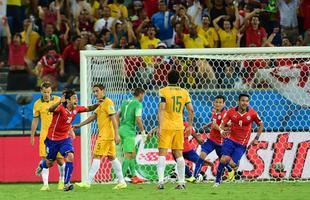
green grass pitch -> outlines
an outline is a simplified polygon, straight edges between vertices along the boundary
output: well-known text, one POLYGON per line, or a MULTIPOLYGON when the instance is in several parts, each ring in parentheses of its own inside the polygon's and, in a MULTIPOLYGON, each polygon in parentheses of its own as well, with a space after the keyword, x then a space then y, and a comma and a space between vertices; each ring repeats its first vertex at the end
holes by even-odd
POLYGON ((41 184, 0 184, 0 200, 14 200, 18 199, 25 200, 42 200, 47 199, 60 200, 65 199, 84 200, 90 200, 94 199, 103 200, 162 200, 202 200, 206 199, 211 200, 289 200, 306 200, 310 199, 310 182, 280 182, 272 183, 259 182, 255 183, 223 183, 219 188, 213 188, 212 183, 188 184, 186 190, 174 190, 175 184, 166 184, 164 190, 156 190, 156 184, 141 184, 137 185, 129 184, 126 189, 118 190, 111 190, 114 185, 106 184, 100 184, 94 185, 88 190, 75 187, 73 191, 68 192, 58 191, 56 184, 51 184, 50 187, 51 191, 40 191, 41 184))

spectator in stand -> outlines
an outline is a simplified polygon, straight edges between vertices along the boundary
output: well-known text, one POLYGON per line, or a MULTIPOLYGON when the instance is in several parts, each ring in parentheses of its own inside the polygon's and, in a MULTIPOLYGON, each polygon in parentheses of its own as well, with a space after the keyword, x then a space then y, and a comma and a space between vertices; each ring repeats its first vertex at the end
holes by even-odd
POLYGON ((305 46, 310 46, 310 29, 309 29, 306 31, 305 32, 303 44, 305 46))
POLYGON ((297 12, 299 7, 300 1, 301 0, 278 0, 277 2, 277 6, 279 10, 280 14, 280 18, 281 32, 283 34, 289 39, 291 43, 295 43, 298 35, 299 35, 298 27, 297 12))
POLYGON ((83 11, 82 9, 80 16, 78 18, 76 25, 76 31, 79 36, 80 32, 85 31, 89 32, 93 32, 94 23, 94 19, 92 15, 85 9, 83 11))
POLYGON ((156 13, 158 10, 158 1, 160 0, 143 0, 144 9, 146 12, 148 17, 151 18, 155 12, 156 13))
POLYGON ((225 10, 224 0, 213 0, 213 5, 210 11, 210 16, 211 20, 213 20, 219 17, 220 16, 227 15, 226 8, 225 10))
POLYGON ((204 38, 208 41, 210 49, 211 48, 217 48, 219 45, 219 38, 217 33, 214 27, 210 27, 210 17, 207 15, 206 15, 202 17, 202 26, 198 26, 197 31, 199 35, 204 36, 204 38))
POLYGON ((184 31, 187 32, 189 24, 190 24, 192 20, 191 21, 191 16, 186 13, 186 8, 181 4, 177 4, 175 8, 175 14, 172 16, 171 21, 173 27, 175 27, 176 23, 181 23, 182 26, 184 31))
POLYGON ((12 33, 14 35, 22 30, 22 6, 22 1, 20 0, 7 0, 7 17, 12 18, 13 22, 12 27, 13 28, 12 33))
POLYGON ((238 8, 236 5, 235 12, 235 21, 233 24, 231 18, 228 16, 223 16, 225 15, 220 16, 213 20, 213 24, 215 28, 216 31, 218 32, 222 48, 235 47, 237 47, 237 35, 239 27, 239 15, 238 8), (220 20, 222 20, 223 18, 223 28, 221 28, 218 24, 220 20))
POLYGON ((202 20, 201 22, 202 16, 202 6, 200 4, 199 0, 187 0, 187 7, 188 5, 187 12, 187 13, 190 17, 191 15, 192 22, 197 25, 201 26, 202 24, 202 20))
POLYGON ((173 28, 171 22, 171 18, 173 15, 173 13, 169 11, 168 10, 166 5, 164 1, 160 0, 158 3, 158 5, 159 11, 154 14, 151 19, 152 24, 157 28, 158 37, 161 41, 166 43, 170 48, 171 44, 173 33, 173 28))
POLYGON ((60 54, 60 40, 58 35, 56 34, 55 33, 55 29, 53 24, 46 24, 44 33, 41 37, 38 43, 38 47, 37 47, 39 55, 40 56, 46 54, 46 50, 50 47, 48 46, 54 46, 58 54, 59 52, 60 54))
POLYGON ((185 46, 183 40, 184 28, 182 27, 184 27, 183 23, 180 22, 176 22, 174 26, 174 33, 172 41, 172 43, 171 47, 174 48, 185 48, 185 46))
POLYGON ((79 36, 72 36, 71 40, 71 44, 70 44, 67 46, 62 54, 62 58, 64 62, 65 66, 65 74, 67 75, 66 79, 67 78, 65 87, 74 87, 74 85, 80 85, 75 83, 79 82, 78 80, 77 82, 80 72, 80 50, 84 49, 84 46, 82 46, 81 39, 81 37, 79 36))
POLYGON ((109 29, 111 32, 111 28, 115 18, 111 17, 111 11, 110 7, 106 6, 104 6, 103 9, 103 17, 99 19, 95 22, 94 29, 94 30, 98 36, 100 32, 104 29, 109 29))
POLYGON ((129 44, 135 44, 136 42, 136 38, 133 31, 132 26, 132 25, 129 21, 125 20, 124 19, 124 23, 121 23, 120 21, 114 25, 112 30, 113 34, 114 46, 113 44, 112 48, 121 49, 127 49, 129 48, 129 44))
POLYGON ((202 36, 197 33, 197 25, 191 24, 189 28, 189 34, 183 34, 183 38, 181 35, 180 37, 184 43, 186 49, 187 48, 209 48, 209 44, 207 40, 202 36))
POLYGON ((32 24, 29 25, 26 33, 25 42, 22 42, 22 38, 20 34, 19 33, 15 33, 12 37, 8 22, 6 17, 2 17, 2 24, 3 24, 7 39, 7 43, 9 47, 9 55, 8 59, 9 71, 7 85, 7 90, 28 90, 34 87, 34 85, 32 85, 32 82, 30 74, 31 72, 27 65, 26 66, 25 58, 27 54, 27 46, 29 43, 29 36, 31 32, 32 28, 32 24))
POLYGON ((149 18, 146 18, 140 25, 137 30, 137 36, 141 49, 155 49, 157 45, 160 41, 160 39, 156 38, 156 29, 150 22, 149 18), (142 30, 146 27, 146 36, 143 32, 142 34, 142 30))
POLYGON ((91 5, 85 0, 72 0, 71 3, 71 12, 73 16, 73 19, 76 20, 77 20, 79 16, 81 11, 85 9, 90 13, 92 14, 92 12, 91 5))
POLYGON ((241 29, 240 28, 240 32, 244 32, 245 30, 246 43, 246 47, 259 47, 266 46, 267 38, 267 34, 264 28, 260 26, 260 21, 259 12, 262 10, 258 9, 255 9, 255 10, 245 17, 245 23, 241 29), (249 22, 250 20, 250 24, 249 22))
POLYGON ((146 11, 141 8, 142 9, 140 9, 136 11, 137 13, 137 15, 132 16, 130 19, 132 23, 133 27, 133 30, 137 30, 137 29, 141 24, 147 17, 146 11))
POLYGON ((111 17, 118 18, 119 18, 119 15, 121 19, 125 19, 128 18, 128 12, 127 7, 123 5, 124 1, 125 0, 113 0, 113 3, 108 5, 111 10, 111 17))
POLYGON ((113 42, 113 38, 112 33, 109 29, 105 29, 105 27, 100 33, 98 38, 99 38, 97 43, 96 45, 97 49, 112 49, 112 47, 114 43, 113 42))
POLYGON ((60 54, 57 53, 55 47, 53 46, 49 46, 47 50, 47 54, 44 55, 40 60, 37 65, 37 74, 40 79, 41 82, 47 81, 51 82, 54 87, 53 90, 57 90, 58 88, 58 79, 59 75, 63 77, 65 72, 64 69, 64 64, 63 59, 62 59, 60 54))
MULTIPOLYGON (((39 41, 40 37, 40 35, 36 32, 31 30, 31 31, 29 34, 29 40, 27 52, 26 57, 26 61, 27 65, 31 68, 35 66, 35 62, 37 61, 38 57, 37 49, 36 49, 38 41, 39 41)), ((23 25, 24 31, 20 33, 22 38, 22 42, 26 42, 26 38, 29 25, 30 26, 32 26, 32 23, 30 19, 25 19, 23 23, 23 25)))

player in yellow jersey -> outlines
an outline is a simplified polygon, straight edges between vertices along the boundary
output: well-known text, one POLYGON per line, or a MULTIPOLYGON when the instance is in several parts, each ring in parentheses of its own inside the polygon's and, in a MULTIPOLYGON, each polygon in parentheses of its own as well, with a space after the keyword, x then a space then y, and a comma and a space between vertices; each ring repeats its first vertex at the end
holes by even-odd
POLYGON ((107 97, 105 97, 104 90, 104 86, 100 84, 93 85, 93 94, 101 103, 92 115, 84 121, 72 127, 79 128, 97 119, 99 133, 94 149, 93 161, 89 173, 88 178, 86 182, 76 183, 77 186, 85 188, 90 188, 93 179, 100 167, 101 157, 106 156, 111 161, 112 165, 118 179, 118 184, 112 189, 120 189, 128 187, 123 176, 121 163, 119 161, 116 157, 116 144, 120 144, 120 137, 118 131, 118 124, 116 118, 116 113, 113 101, 107 97))
MULTIPOLYGON (((46 148, 44 142, 47 136, 48 129, 52 121, 53 114, 48 111, 49 107, 60 101, 60 97, 51 95, 52 91, 52 86, 50 82, 43 82, 41 85, 41 91, 42 97, 35 102, 33 109, 33 117, 31 129, 31 135, 30 142, 33 147, 35 141, 34 137, 40 118, 41 122, 40 137, 39 150, 39 154, 42 160, 46 158, 46 148)), ((60 190, 62 190, 64 186, 64 170, 65 166, 63 157, 58 153, 57 158, 58 167, 60 175, 59 179, 58 188, 60 190)), ((40 190, 49 190, 48 182, 49 170, 44 168, 42 172, 43 186, 40 190)))
POLYGON ((159 90, 160 100, 158 115, 159 119, 159 129, 158 134, 159 140, 158 147, 159 151, 158 166, 157 171, 159 180, 158 183, 158 189, 164 189, 164 176, 166 156, 168 152, 168 149, 172 149, 172 153, 173 153, 176 159, 177 164, 178 180, 178 184, 176 189, 185 189, 185 162, 182 153, 184 140, 184 131, 183 118, 184 108, 186 107, 188 114, 188 125, 185 132, 192 130, 192 125, 194 116, 194 112, 190 97, 188 91, 182 88, 177 85, 179 80, 179 72, 175 70, 172 70, 168 73, 167 78, 169 85, 159 90))

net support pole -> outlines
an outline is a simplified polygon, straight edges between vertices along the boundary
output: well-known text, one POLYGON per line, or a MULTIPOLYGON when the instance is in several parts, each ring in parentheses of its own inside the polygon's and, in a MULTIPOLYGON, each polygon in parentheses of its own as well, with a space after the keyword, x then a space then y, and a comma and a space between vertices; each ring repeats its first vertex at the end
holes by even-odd
MULTIPOLYGON (((81 128, 81 135, 80 139, 81 145, 81 181, 84 182, 87 180, 90 162, 90 150, 89 129, 87 125, 82 127, 81 128)), ((88 101, 88 97, 87 92, 88 88, 87 81, 88 83, 87 70, 87 61, 86 57, 81 50, 80 55, 80 93, 81 105, 86 106, 89 104, 88 101)), ((88 117, 87 113, 82 113, 81 116, 81 121, 83 121, 88 117)))

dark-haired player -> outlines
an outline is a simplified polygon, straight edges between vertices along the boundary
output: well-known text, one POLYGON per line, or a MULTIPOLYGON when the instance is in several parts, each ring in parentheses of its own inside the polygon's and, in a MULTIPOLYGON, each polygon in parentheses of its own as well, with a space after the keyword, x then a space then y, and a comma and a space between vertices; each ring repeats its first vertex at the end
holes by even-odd
POLYGON ((215 182, 214 187, 219 186, 224 167, 229 165, 236 170, 239 166, 239 162, 243 154, 245 153, 247 145, 249 141, 252 130, 252 125, 254 121, 258 126, 257 134, 255 138, 250 144, 257 144, 259 138, 263 130, 264 125, 257 113, 253 108, 249 108, 249 104, 250 96, 246 94, 240 94, 238 98, 238 106, 234 108, 229 109, 224 116, 222 123, 220 127, 220 132, 222 136, 226 136, 226 132, 224 128, 230 120, 231 124, 228 136, 224 140, 222 147, 222 154, 218 168, 215 182))
POLYGON ((49 128, 47 137, 45 141, 47 155, 45 159, 41 161, 36 171, 36 175, 40 175, 43 169, 51 168, 55 160, 58 152, 66 158, 65 175, 64 180, 64 191, 68 191, 73 189, 73 186, 70 182, 71 177, 73 170, 74 151, 72 143, 72 140, 69 136, 72 130, 72 122, 77 114, 83 112, 93 111, 97 108, 99 104, 95 104, 91 106, 86 107, 77 105, 78 103, 78 97, 74 90, 67 90, 63 92, 62 99, 58 102, 50 107, 49 107, 48 111, 53 113, 53 117, 52 122, 49 128))

